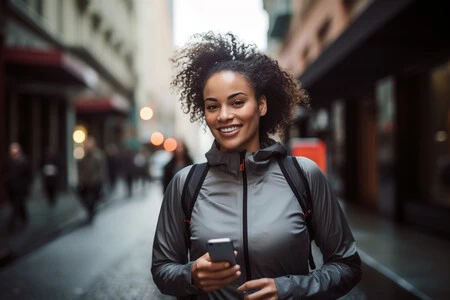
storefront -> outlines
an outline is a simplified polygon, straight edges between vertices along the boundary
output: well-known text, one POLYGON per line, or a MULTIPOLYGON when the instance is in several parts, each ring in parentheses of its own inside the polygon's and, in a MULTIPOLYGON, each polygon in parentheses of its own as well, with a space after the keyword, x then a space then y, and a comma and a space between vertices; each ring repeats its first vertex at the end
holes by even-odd
POLYGON ((315 111, 325 110, 330 120, 325 134, 330 154, 330 174, 341 183, 342 196, 347 200, 360 203, 391 219, 403 221, 431 230, 435 233, 450 236, 450 206, 448 188, 450 171, 448 134, 450 129, 449 103, 450 95, 450 21, 445 12, 449 11, 448 3, 427 3, 423 1, 404 0, 400 1, 375 1, 344 31, 342 35, 319 56, 300 77, 300 81, 310 93, 315 111))

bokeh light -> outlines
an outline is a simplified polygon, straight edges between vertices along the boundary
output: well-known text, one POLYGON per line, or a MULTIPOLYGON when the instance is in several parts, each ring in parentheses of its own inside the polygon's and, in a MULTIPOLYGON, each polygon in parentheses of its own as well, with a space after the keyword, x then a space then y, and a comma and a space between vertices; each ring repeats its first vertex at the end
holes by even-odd
POLYGON ((140 116, 142 120, 150 120, 153 116, 153 111, 150 107, 146 106, 146 107, 141 108, 140 112, 140 116))
POLYGON ((86 133, 81 129, 76 129, 73 134, 73 140, 77 143, 83 143, 85 141, 86 137, 86 133))
POLYGON ((164 141, 164 148, 165 150, 170 152, 174 151, 177 147, 177 141, 173 138, 169 138, 164 141))
POLYGON ((151 136, 151 143, 156 146, 157 146, 161 145, 164 141, 164 137, 162 133, 158 132, 154 132, 151 136))
POLYGON ((84 158, 85 154, 84 148, 81 146, 76 146, 73 151, 74 158, 79 160, 80 159, 84 158))

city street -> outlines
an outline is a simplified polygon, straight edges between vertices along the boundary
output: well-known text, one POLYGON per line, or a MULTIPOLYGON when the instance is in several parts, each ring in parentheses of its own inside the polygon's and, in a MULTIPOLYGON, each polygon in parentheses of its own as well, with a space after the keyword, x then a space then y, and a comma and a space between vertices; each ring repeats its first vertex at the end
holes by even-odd
MULTIPOLYGON (((100 211, 92 225, 86 225, 51 242, 2 269, 0 273, 0 289, 1 299, 166 299, 173 299, 161 294, 152 282, 150 273, 151 251, 155 227, 162 198, 161 184, 153 182, 146 189, 138 188, 131 199, 122 199, 100 211)), ((363 278, 360 284, 342 299, 375 299, 381 297, 385 299, 418 299, 416 297, 367 265, 363 265, 363 278)))
POLYGON ((143 191, 135 193, 135 197, 123 201, 105 209, 100 212, 92 225, 86 225, 71 233, 61 237, 23 258, 16 263, 3 269, 0 273, 0 289, 1 299, 164 299, 152 283, 150 276, 151 248, 155 226, 162 197, 160 185, 152 184, 146 191, 144 196, 143 191))

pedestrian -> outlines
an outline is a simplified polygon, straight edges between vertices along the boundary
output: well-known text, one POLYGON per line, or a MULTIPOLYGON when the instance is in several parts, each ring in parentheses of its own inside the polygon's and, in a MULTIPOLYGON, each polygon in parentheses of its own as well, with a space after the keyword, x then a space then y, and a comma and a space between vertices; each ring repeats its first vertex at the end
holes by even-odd
POLYGON ((296 158, 307 178, 312 197, 313 210, 312 221, 316 242, 323 255, 324 264, 318 269, 309 271, 308 264, 310 245, 305 215, 277 162, 277 157, 286 156, 286 148, 269 138, 269 134, 275 134, 286 130, 299 103, 309 105, 308 98, 292 76, 281 70, 276 61, 259 52, 251 45, 244 45, 231 34, 221 35, 210 32, 196 35, 190 43, 172 58, 178 70, 172 85, 180 90, 181 100, 186 112, 190 112, 192 120, 204 120, 215 139, 210 150, 206 154, 209 170, 203 182, 190 218, 186 222, 181 197, 187 175, 191 167, 186 167, 175 175, 165 193, 154 238, 152 265, 153 279, 162 293, 180 297, 192 297, 198 299, 242 299, 243 295, 254 292, 245 299, 266 299, 337 298, 347 293, 361 279, 360 261, 352 234, 341 209, 325 177, 316 164, 307 158, 296 158), (236 252, 236 266, 225 262, 212 262, 207 251, 207 240, 216 238, 231 238, 236 252), (186 227, 190 228, 190 240, 185 239, 188 234, 186 227))
POLYGON ((173 151, 171 160, 164 166, 163 179, 163 187, 164 193, 168 185, 171 180, 176 173, 185 167, 192 164, 193 162, 188 149, 183 140, 177 140, 177 148, 173 151))
POLYGON ((131 198, 133 194, 133 190, 134 182, 136 175, 136 170, 134 162, 134 155, 132 150, 130 149, 126 149, 122 157, 122 167, 121 167, 123 174, 127 190, 127 195, 130 199, 131 198))
POLYGON ((145 188, 147 182, 150 182, 149 163, 149 158, 148 151, 144 148, 146 147, 141 147, 140 151, 134 156, 133 161, 136 177, 135 179, 141 182, 142 187, 145 188))
POLYGON ((48 148, 45 155, 41 168, 42 176, 42 185, 44 189, 47 199, 49 206, 53 207, 56 203, 57 194, 59 181, 60 169, 60 162, 58 157, 56 153, 52 148, 48 148))
POLYGON ((107 162, 108 180, 109 184, 110 192, 113 192, 116 186, 118 174, 120 171, 120 165, 119 152, 118 148, 115 144, 111 143, 106 146, 106 158, 107 162))
POLYGON ((107 169, 105 157, 103 153, 96 145, 96 141, 94 137, 88 137, 84 146, 85 154, 83 158, 78 161, 78 171, 79 195, 88 215, 88 222, 90 223, 94 220, 96 206, 100 199, 102 194, 103 185, 106 179, 106 175, 107 169))
POLYGON ((9 149, 9 156, 6 162, 4 170, 5 174, 5 187, 12 210, 8 225, 8 230, 11 232, 17 229, 22 228, 28 224, 28 214, 26 206, 26 199, 30 192, 32 181, 32 176, 31 167, 27 158, 23 153, 21 145, 15 142, 10 144, 9 149))

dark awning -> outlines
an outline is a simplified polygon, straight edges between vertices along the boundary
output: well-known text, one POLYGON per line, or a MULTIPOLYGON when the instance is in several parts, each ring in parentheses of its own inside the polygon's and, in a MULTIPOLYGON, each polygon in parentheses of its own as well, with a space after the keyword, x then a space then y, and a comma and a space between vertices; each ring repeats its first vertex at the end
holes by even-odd
POLYGON ((299 80, 312 96, 313 101, 325 101, 336 98, 355 96, 371 88, 376 80, 389 75, 403 75, 421 70, 425 67, 440 62, 444 59, 449 57, 450 49, 450 19, 447 14, 449 5, 448 1, 437 1, 433 2, 416 0, 401 0, 391 1, 375 0, 345 31, 342 35, 321 54, 318 59, 313 62, 300 77, 299 80))
POLYGON ((76 112, 82 114, 112 113, 127 114, 130 110, 130 103, 124 98, 118 95, 112 95, 114 96, 100 97, 79 97, 75 102, 76 112))
POLYGON ((10 48, 6 48, 5 53, 6 70, 7 78, 21 84, 38 83, 62 84, 64 85, 92 87, 98 82, 97 73, 88 66, 71 55, 55 49, 42 50, 38 49, 10 48))

